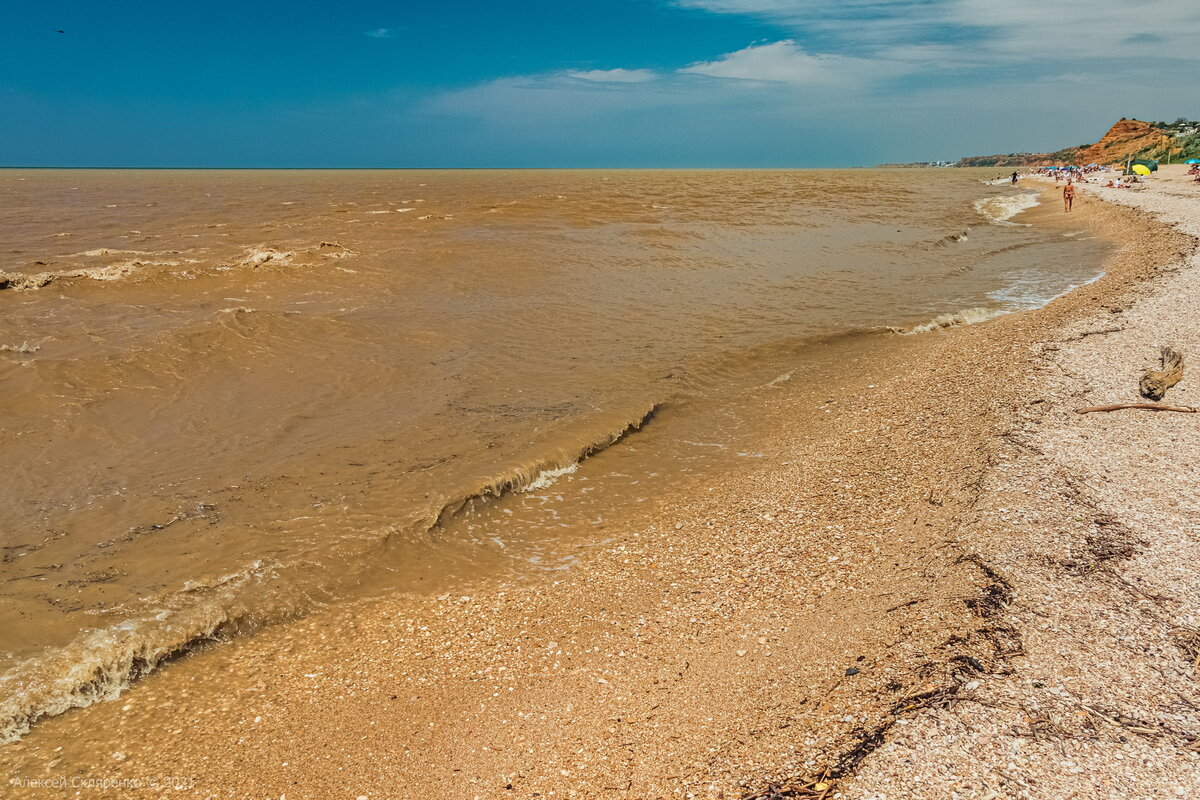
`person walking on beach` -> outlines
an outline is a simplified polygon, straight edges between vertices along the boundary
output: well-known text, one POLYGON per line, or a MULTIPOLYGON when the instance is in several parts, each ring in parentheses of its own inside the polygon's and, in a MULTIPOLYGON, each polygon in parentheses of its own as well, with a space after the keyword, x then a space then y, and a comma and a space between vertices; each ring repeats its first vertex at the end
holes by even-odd
POLYGON ((1066 186, 1063 188, 1064 212, 1070 212, 1072 209, 1073 200, 1075 196, 1075 188, 1072 182, 1068 182, 1066 186))
POLYGON ((1011 183, 1015 185, 1016 184, 1018 183, 1018 174, 1015 170, 1011 176, 1011 183))

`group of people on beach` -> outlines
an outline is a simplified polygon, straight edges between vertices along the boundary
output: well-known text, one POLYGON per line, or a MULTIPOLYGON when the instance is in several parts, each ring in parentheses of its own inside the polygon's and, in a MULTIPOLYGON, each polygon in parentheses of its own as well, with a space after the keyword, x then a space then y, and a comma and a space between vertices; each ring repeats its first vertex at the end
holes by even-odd
POLYGON ((1112 172, 1110 167, 1099 165, 1090 165, 1085 167, 1054 167, 1048 166, 1034 167, 1024 174, 1014 171, 1009 178, 1012 184, 1017 184, 1020 178, 1030 176, 1052 178, 1058 183, 1072 184, 1097 182, 1104 178, 1095 174, 1112 172))
POLYGON ((1040 175, 1046 177, 1053 177, 1057 183, 1080 183, 1093 182, 1091 176, 1097 173, 1110 171, 1109 167, 1098 165, 1090 165, 1083 167, 1037 167, 1031 174, 1040 175))
MULTIPOLYGON (((1047 166, 1034 168, 1028 175, 1048 178, 1053 177, 1056 183, 1065 184, 1062 188, 1062 196, 1064 204, 1064 212, 1071 212, 1076 194, 1076 184, 1096 182, 1103 179, 1095 173, 1109 172, 1110 168, 1105 166, 1092 164, 1082 167, 1053 167, 1047 166)), ((1122 178, 1118 176, 1109 180, 1105 185, 1112 188, 1125 188, 1126 184, 1122 183, 1122 178)), ((1014 172, 1011 179, 1013 183, 1017 183, 1019 177, 1018 173, 1014 172)))
MULTIPOLYGON (((1113 167, 1093 164, 1081 167, 1072 166, 1064 167, 1042 166, 1033 168, 1023 174, 1015 170, 1007 179, 999 177, 995 179, 994 184, 1008 179, 1015 186, 1022 177, 1031 177, 1053 178, 1057 184, 1062 184, 1062 194, 1065 212, 1070 212, 1077 194, 1076 185, 1086 183, 1102 183, 1103 187, 1120 189, 1139 188, 1144 179, 1138 174, 1123 174, 1119 167, 1113 167), (1105 173, 1116 173, 1109 176, 1105 173)), ((1191 165, 1187 174, 1200 184, 1200 163, 1191 165)))
MULTIPOLYGON (((1008 179, 1016 186, 1021 177, 1034 176, 1048 179, 1052 177, 1057 184, 1063 184, 1061 192, 1064 204, 1064 212, 1071 212, 1077 193, 1076 185, 1084 183, 1099 183, 1105 179, 1105 175, 1097 173, 1109 173, 1115 171, 1112 167, 1094 164, 1082 167, 1055 167, 1049 166, 1035 167, 1024 174, 1014 171, 1008 179)), ((1129 188, 1134 184, 1142 182, 1138 175, 1125 176, 1118 174, 1110 177, 1103 185, 1109 188, 1129 188)), ((1200 169, 1193 168, 1191 174, 1195 174, 1200 181, 1200 169)))

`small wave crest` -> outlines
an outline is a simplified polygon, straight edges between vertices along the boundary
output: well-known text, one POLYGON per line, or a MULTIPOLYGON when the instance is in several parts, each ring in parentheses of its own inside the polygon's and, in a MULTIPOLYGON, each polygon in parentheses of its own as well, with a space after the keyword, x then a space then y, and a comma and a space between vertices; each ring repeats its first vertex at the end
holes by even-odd
POLYGON ((969 229, 964 229, 958 232, 949 234, 934 242, 934 246, 940 247, 944 247, 963 242, 968 240, 969 229))
MULTIPOLYGON (((29 291, 43 288, 54 283, 73 280, 118 281, 132 277, 149 268, 168 268, 183 267, 194 269, 201 263, 193 259, 165 259, 147 258, 155 254, 142 251, 120 250, 100 248, 73 254, 71 258, 97 258, 116 255, 137 256, 108 264, 80 266, 37 272, 11 272, 0 269, 0 290, 29 291)), ((315 253, 328 258, 345 258, 356 254, 338 242, 323 242, 305 250, 286 250, 264 245, 249 247, 239 257, 207 267, 211 270, 226 271, 237 269, 256 269, 266 266, 296 266, 295 259, 302 254, 315 253)))
POLYGON ((975 324, 992 319, 1005 313, 1003 309, 990 309, 982 307, 974 307, 940 315, 924 323, 907 328, 901 327, 888 327, 892 332, 903 335, 919 334, 958 326, 975 324))
POLYGON ((221 602, 202 602, 182 611, 161 610, 142 619, 130 619, 105 628, 84 631, 68 644, 54 651, 19 664, 0 678, 0 745, 21 739, 40 719, 116 698, 133 683, 166 662, 184 655, 204 643, 218 640, 226 630, 238 627, 239 619, 221 602))
POLYGON ((575 462, 566 466, 554 469, 543 470, 532 482, 517 491, 522 492, 532 492, 548 488, 553 485, 561 478, 567 475, 575 473, 578 469, 579 463, 575 462))
POLYGON ((0 270, 0 290, 28 291, 42 288, 57 281, 71 279, 87 279, 99 281, 114 281, 124 279, 145 265, 177 265, 179 262, 148 262, 134 259, 100 267, 86 267, 37 273, 13 273, 0 270))
POLYGON ((483 499, 546 488, 563 476, 575 472, 580 462, 612 446, 646 425, 662 408, 662 404, 655 404, 646 411, 630 419, 618 428, 596 440, 573 450, 561 450, 555 455, 511 468, 459 499, 446 501, 430 528, 439 525, 476 499, 483 499))
POLYGON ((988 293, 989 297, 1009 309, 1023 310, 1039 308, 1083 286, 1089 285, 1100 279, 1104 274, 1101 270, 1084 280, 1064 285, 1057 280, 1031 276, 1013 280, 1006 286, 988 293))
POLYGON ((1028 227, 1028 224, 1009 222, 1011 218, 1022 212, 1039 205, 1038 194, 1030 192, 1023 192, 1018 194, 993 196, 976 200, 974 204, 975 210, 992 224, 1004 226, 1028 227))
POLYGON ((0 344, 0 352, 11 352, 21 354, 32 354, 37 352, 41 349, 40 345, 31 344, 27 341, 23 341, 20 345, 0 344))
POLYGON ((778 376, 757 388, 774 388, 781 384, 791 380, 793 373, 789 371, 778 376))
POLYGON ((255 247, 247 250, 242 257, 235 261, 221 265, 226 269, 230 268, 245 267, 255 268, 270 263, 286 265, 291 263, 291 259, 296 256, 296 252, 280 250, 270 247, 255 247))
POLYGON ((88 257, 92 258, 113 255, 121 255, 136 256, 155 255, 160 254, 150 251, 107 248, 97 248, 73 254, 73 257, 88 257))
POLYGON ((335 259, 346 258, 357 254, 356 253, 340 243, 333 241, 321 241, 317 249, 318 252, 322 257, 335 259))

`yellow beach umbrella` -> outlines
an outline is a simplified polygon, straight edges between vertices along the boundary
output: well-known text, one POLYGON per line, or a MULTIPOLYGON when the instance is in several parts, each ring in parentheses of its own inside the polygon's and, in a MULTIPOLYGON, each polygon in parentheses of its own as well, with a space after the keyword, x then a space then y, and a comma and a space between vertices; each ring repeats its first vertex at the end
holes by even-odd
POLYGON ((1132 166, 1131 171, 1139 175, 1146 176, 1151 174, 1150 168, 1142 164, 1136 164, 1132 166))

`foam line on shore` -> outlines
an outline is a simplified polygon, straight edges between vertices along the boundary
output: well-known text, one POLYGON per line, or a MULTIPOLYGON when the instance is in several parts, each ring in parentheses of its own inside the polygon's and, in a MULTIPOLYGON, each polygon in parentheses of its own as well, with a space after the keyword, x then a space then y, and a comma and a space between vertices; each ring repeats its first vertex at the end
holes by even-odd
POLYGON ((1035 207, 1041 203, 1038 194, 1034 192, 1020 192, 1012 195, 999 195, 976 200, 974 204, 975 209, 991 224, 1003 226, 1028 227, 1028 224, 1010 222, 1011 218, 1022 212, 1035 207))

